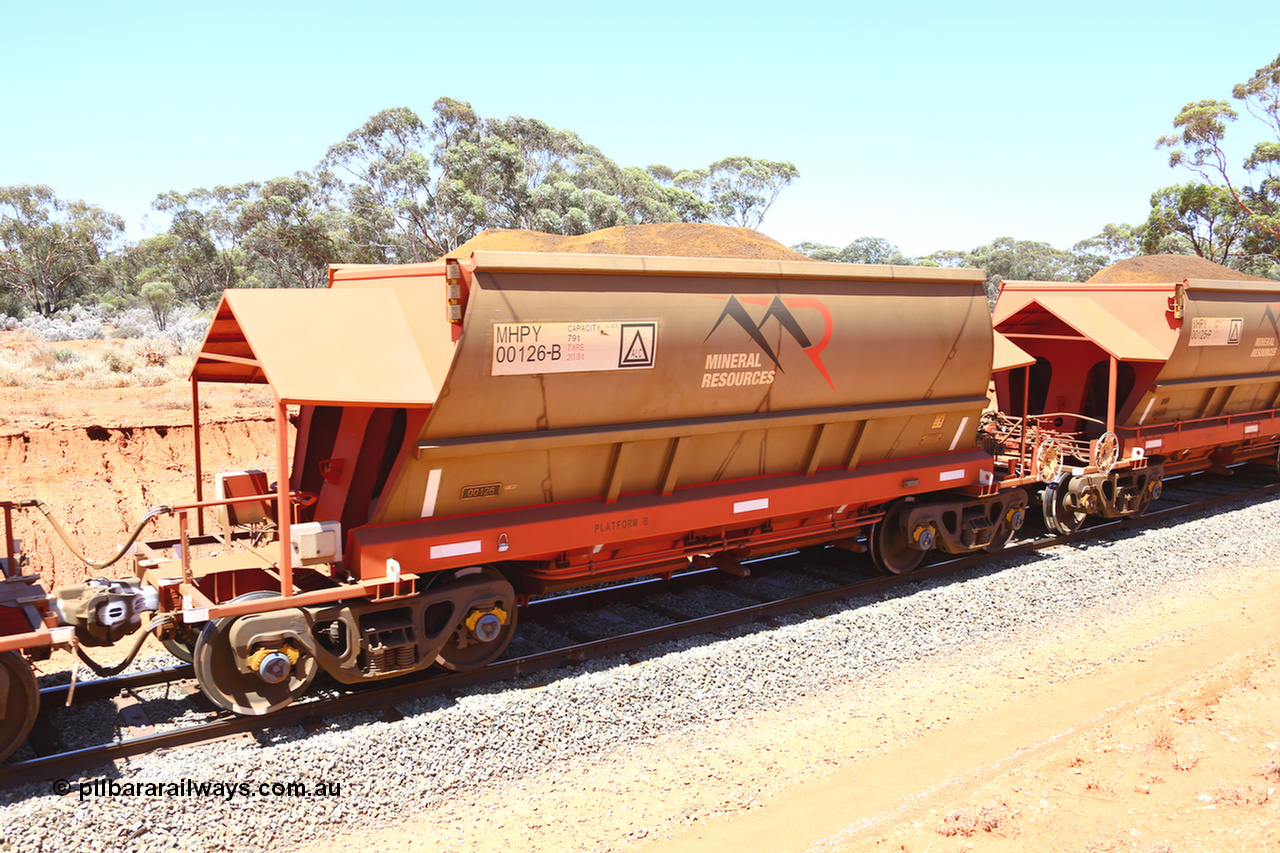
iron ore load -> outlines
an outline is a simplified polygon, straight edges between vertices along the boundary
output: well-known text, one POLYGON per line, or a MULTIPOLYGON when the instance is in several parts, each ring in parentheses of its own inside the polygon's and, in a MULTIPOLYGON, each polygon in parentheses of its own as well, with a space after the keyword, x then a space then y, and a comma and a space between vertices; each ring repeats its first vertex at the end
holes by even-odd
POLYGON ((17 544, 12 518, 40 501, 5 501, 6 555, 0 593, 0 756, 18 748, 35 718, 39 695, 30 664, 54 647, 107 645, 154 632, 175 655, 192 661, 201 689, 216 705, 239 714, 266 714, 301 696, 321 670, 347 685, 436 667, 459 671, 482 667, 502 654, 531 595, 593 583, 711 566, 741 575, 747 557, 819 544, 866 552, 883 572, 910 573, 933 551, 1000 550, 1036 504, 1050 530, 1073 531, 1089 516, 1138 515, 1158 496, 1162 475, 1275 457, 1280 438, 1280 360, 1275 356, 1280 287, 1254 281, 1105 286, 1009 282, 997 304, 993 328, 981 271, 763 260, 474 251, 419 265, 332 267, 327 290, 226 291, 192 369, 195 496, 188 504, 159 507, 139 524, 118 556, 132 562, 132 575, 44 591, 17 544), (268 385, 274 397, 277 470, 217 472, 206 496, 199 438, 200 386, 212 382, 268 385), (159 515, 176 517, 167 538, 135 542, 144 526, 159 515))

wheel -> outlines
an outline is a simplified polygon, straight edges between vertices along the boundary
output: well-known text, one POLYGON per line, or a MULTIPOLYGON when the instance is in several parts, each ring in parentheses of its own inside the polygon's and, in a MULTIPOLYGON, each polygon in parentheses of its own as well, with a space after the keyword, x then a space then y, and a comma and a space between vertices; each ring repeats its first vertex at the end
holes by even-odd
POLYGON ((981 549, 988 553, 997 553, 1003 550, 1005 546, 1015 532, 1010 523, 1002 517, 998 528, 990 543, 981 549))
POLYGON ((161 644, 176 658, 185 663, 192 663, 194 648, 199 636, 199 631, 186 624, 179 624, 173 636, 161 640, 161 644))
POLYGON ((1068 493, 1067 489, 1068 479, 1063 479, 1045 487, 1042 494, 1043 520, 1047 531, 1061 535, 1067 535, 1078 531, 1087 517, 1087 513, 1066 508, 1065 503, 1068 493))
POLYGON ((881 519, 874 524, 868 539, 870 555, 876 567, 886 574, 905 574, 915 571, 925 559, 927 552, 911 545, 904 528, 903 519, 911 506, 906 500, 901 500, 891 506, 881 519))
POLYGON ((1000 525, 988 546, 982 549, 988 553, 999 553, 1005 549, 1005 545, 1010 539, 1014 538, 1014 534, 1023 528, 1023 524, 1027 521, 1027 506, 1018 503, 1008 508, 1000 517, 1000 525))
POLYGON ((22 745, 35 722, 39 706, 39 688, 29 662, 17 651, 0 652, 0 696, 4 696, 3 716, 0 720, 0 762, 8 757, 22 745))
MULTIPOLYGON (((496 659, 505 649, 516 630, 516 608, 514 604, 514 590, 501 573, 492 567, 480 567, 479 575, 485 580, 501 580, 504 586, 503 596, 481 606, 473 606, 463 613, 449 638, 436 656, 436 664, 447 670, 461 672, 479 669, 496 659)), ((445 583, 466 578, 474 578, 478 575, 474 569, 464 569, 445 575, 440 581, 445 583)))
POLYGON ((1147 482, 1145 487, 1138 508, 1131 514, 1134 518, 1145 514, 1153 503, 1161 498, 1163 485, 1162 476, 1154 475, 1147 482))
MULTIPOLYGON (((205 626, 194 646, 192 662, 201 691, 217 706, 241 715, 265 715, 284 707, 306 692, 318 671, 318 663, 305 653, 289 668, 287 676, 273 684, 255 671, 241 673, 230 640, 231 628, 240 617, 229 617, 212 621, 205 626)), ((230 603, 236 603, 279 596, 276 592, 258 591, 237 597, 230 603)))

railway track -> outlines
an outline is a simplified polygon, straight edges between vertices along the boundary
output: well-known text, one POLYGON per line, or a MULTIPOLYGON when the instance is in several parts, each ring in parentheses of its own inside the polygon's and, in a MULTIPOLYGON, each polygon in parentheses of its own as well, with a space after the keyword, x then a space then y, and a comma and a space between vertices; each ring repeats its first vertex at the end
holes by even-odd
MULTIPOLYGON (((850 560, 846 552, 833 549, 792 552, 750 562, 751 577, 735 579, 715 569, 691 570, 669 580, 645 579, 537 599, 522 614, 521 633, 505 657, 476 672, 401 679, 298 702, 265 717, 237 717, 213 712, 191 686, 192 670, 189 664, 82 682, 75 687, 75 702, 117 700, 124 720, 113 742, 67 749, 58 732, 58 713, 45 713, 31 740, 36 757, 0 766, 0 788, 62 777, 129 757, 238 735, 298 725, 311 726, 342 715, 383 709, 385 719, 396 717, 395 703, 487 684, 652 647, 676 639, 709 634, 935 578, 1069 542, 1094 539, 1107 533, 1153 525, 1224 503, 1258 498, 1280 491, 1280 484, 1251 477, 1247 472, 1237 477, 1196 476, 1170 479, 1157 507, 1142 517, 1095 524, 1071 535, 1024 537, 995 554, 980 553, 933 563, 905 576, 873 576, 869 561, 850 560), (177 685, 195 698, 179 704, 199 706, 204 719, 154 732, 147 717, 148 691, 177 685), (135 710, 132 727, 124 709, 135 710), (715 601, 702 593, 713 589, 715 601)), ((50 711, 66 702, 68 685, 52 685, 41 689, 41 706, 50 711)))

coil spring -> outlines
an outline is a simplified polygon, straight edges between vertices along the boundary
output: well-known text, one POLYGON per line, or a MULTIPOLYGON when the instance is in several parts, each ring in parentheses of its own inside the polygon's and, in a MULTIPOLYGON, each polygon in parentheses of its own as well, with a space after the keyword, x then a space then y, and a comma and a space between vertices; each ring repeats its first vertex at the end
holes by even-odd
POLYGON ((368 663, 365 669, 369 674, 374 675, 413 667, 417 661, 417 649, 412 643, 394 647, 378 646, 368 648, 368 663))

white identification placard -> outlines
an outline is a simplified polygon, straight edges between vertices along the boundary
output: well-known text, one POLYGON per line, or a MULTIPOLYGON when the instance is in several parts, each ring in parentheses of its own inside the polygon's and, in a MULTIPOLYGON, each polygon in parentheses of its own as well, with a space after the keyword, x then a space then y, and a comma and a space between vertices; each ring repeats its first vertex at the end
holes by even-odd
POLYGON ((491 373, 495 376, 621 370, 654 367, 657 339, 657 321, 565 322, 494 323, 491 373))
POLYGON ((1189 342, 1189 347, 1220 346, 1233 346, 1239 344, 1241 337, 1243 325, 1243 318, 1223 318, 1197 317, 1192 319, 1192 325, 1189 342))

